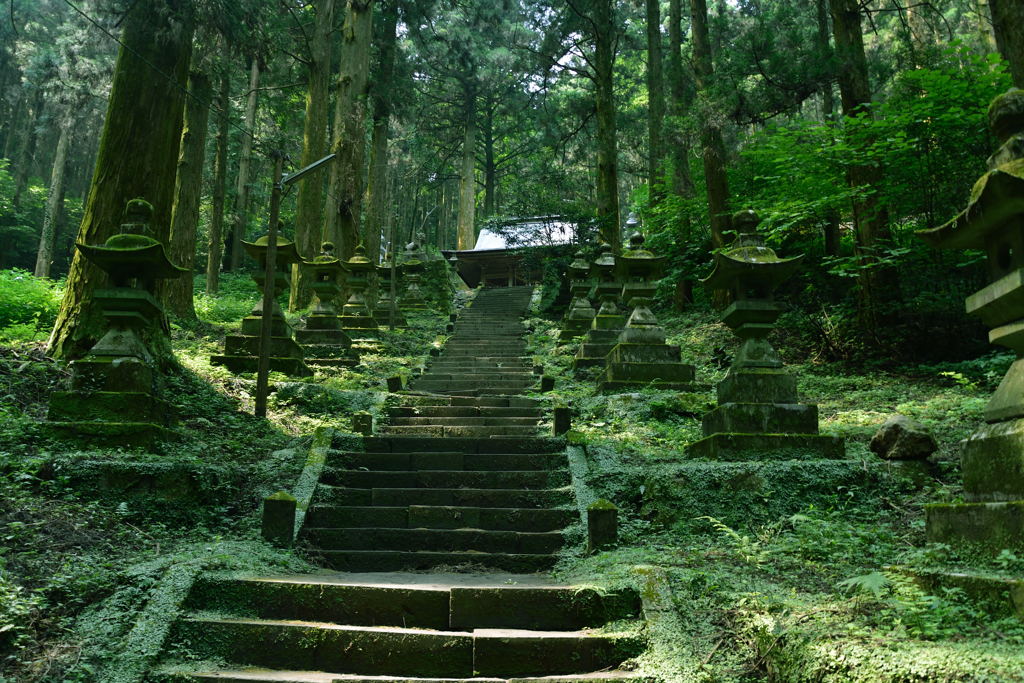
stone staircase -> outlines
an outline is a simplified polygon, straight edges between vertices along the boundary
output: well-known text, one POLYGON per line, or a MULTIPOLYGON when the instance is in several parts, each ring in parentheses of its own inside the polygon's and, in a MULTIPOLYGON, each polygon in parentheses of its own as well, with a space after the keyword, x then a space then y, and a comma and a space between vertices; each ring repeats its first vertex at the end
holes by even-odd
POLYGON ((525 356, 521 321, 532 294, 526 287, 481 291, 459 319, 448 345, 375 435, 364 439, 364 450, 330 449, 299 538, 329 571, 315 575, 268 577, 205 576, 193 589, 171 635, 175 660, 166 662, 158 681, 408 682, 455 683, 633 681, 645 678, 616 668, 644 649, 638 621, 639 601, 635 595, 601 595, 593 590, 555 584, 543 571, 552 567, 563 544, 563 529, 578 519, 562 440, 538 435, 542 412, 536 400, 517 395, 535 383, 531 359, 525 356), (216 662, 184 667, 181 660, 216 662))

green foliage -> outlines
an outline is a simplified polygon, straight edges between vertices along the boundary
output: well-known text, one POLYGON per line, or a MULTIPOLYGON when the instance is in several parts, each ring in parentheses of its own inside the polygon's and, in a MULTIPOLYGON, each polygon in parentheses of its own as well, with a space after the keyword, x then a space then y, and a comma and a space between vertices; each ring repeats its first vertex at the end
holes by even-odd
POLYGON ((0 271, 0 340, 32 341, 47 333, 55 320, 63 292, 60 284, 45 278, 37 278, 27 271, 12 269, 0 271))

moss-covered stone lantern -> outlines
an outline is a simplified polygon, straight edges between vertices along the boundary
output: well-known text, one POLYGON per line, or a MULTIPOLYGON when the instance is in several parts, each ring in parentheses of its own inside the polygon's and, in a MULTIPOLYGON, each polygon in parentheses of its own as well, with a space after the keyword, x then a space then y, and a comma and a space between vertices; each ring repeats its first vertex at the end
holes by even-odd
POLYGON ((689 389, 694 378, 694 367, 681 362, 679 346, 667 345, 664 331, 649 306, 656 292, 657 282, 664 273, 664 257, 658 257, 644 248, 645 239, 641 233, 636 232, 630 237, 629 246, 618 258, 616 264, 618 278, 622 285, 622 297, 631 311, 624 329, 618 336, 617 342, 606 357, 605 370, 598 387, 602 392, 649 386, 677 389, 689 389))
POLYGON ((718 407, 703 417, 702 427, 705 437, 688 448, 691 456, 715 460, 841 458, 845 452, 843 441, 837 437, 819 435, 817 405, 798 403, 796 378, 787 372, 768 338, 785 306, 773 298, 774 289, 796 272, 803 257, 779 258, 757 232, 759 219, 753 211, 745 211, 734 215, 732 224, 738 235, 733 245, 714 255, 714 271, 701 282, 710 290, 727 290, 733 301, 722 314, 722 320, 741 340, 741 345, 726 376, 717 386, 718 407))
POLYGON ((604 365, 606 356, 617 342, 618 336, 624 328, 627 319, 620 309, 618 303, 623 288, 617 276, 616 258, 609 243, 602 243, 599 255, 591 264, 591 271, 596 281, 595 288, 600 302, 600 306, 574 359, 573 369, 604 365))
POLYGON ((989 123, 1001 146, 988 160, 988 171, 976 182, 965 210, 952 220, 939 227, 917 233, 932 246, 945 249, 984 249, 991 283, 966 299, 966 311, 990 327, 989 342, 1011 349, 1017 356, 984 411, 985 423, 964 442, 961 456, 964 485, 964 503, 926 505, 926 530, 929 541, 971 547, 990 557, 1003 549, 1024 550, 1024 91, 1015 89, 995 99, 989 109, 989 123))
POLYGON ((580 250, 574 255, 574 259, 569 265, 567 274, 570 280, 570 287, 571 303, 563 319, 559 335, 559 340, 565 342, 584 334, 590 329, 596 314, 588 297, 594 284, 590 277, 590 265, 586 260, 584 251, 580 250))
POLYGON ((370 284, 370 279, 374 273, 376 267, 367 257, 364 245, 360 244, 356 247, 353 255, 345 264, 349 274, 348 278, 349 296, 342 310, 341 320, 343 329, 354 339, 375 339, 379 333, 379 328, 367 301, 367 294, 370 284))
MULTIPOLYGON (((391 283, 392 273, 391 254, 385 261, 376 266, 378 287, 377 292, 377 304, 374 310, 374 316, 380 327, 389 325, 392 312, 392 296, 391 283)), ((406 327, 408 323, 399 306, 395 306, 394 311, 395 318, 393 324, 397 327, 406 327)), ((401 268, 395 267, 395 288, 396 296, 400 293, 401 279, 401 268)))
POLYGON ((153 294, 156 280, 181 277, 188 270, 174 265, 167 257, 162 243, 155 238, 151 223, 154 208, 142 198, 128 201, 120 231, 101 245, 75 244, 84 258, 108 274, 111 285, 94 291, 93 298, 100 308, 108 326, 107 331, 82 359, 71 362, 71 390, 51 394, 48 418, 52 428, 62 435, 81 437, 102 445, 124 445, 147 446, 169 437, 170 412, 164 401, 159 398, 159 378, 154 350, 149 344, 168 345, 166 340, 153 339, 154 335, 167 337, 163 308, 153 294))
MULTIPOLYGON (((287 322, 278 300, 280 296, 289 286, 290 265, 300 260, 294 244, 285 237, 278 235, 273 270, 273 287, 274 299, 272 303, 270 351, 270 370, 293 376, 309 376, 313 374, 304 361, 304 352, 294 338, 291 327, 287 322)), ((263 315, 263 297, 243 320, 240 333, 226 336, 224 354, 211 357, 211 363, 225 366, 233 372, 257 372, 260 338, 263 315)), ((250 275, 262 293, 264 285, 267 261, 268 238, 265 234, 254 242, 241 242, 246 253, 257 262, 257 266, 250 275)))
POLYGON ((335 256, 333 242, 323 242, 319 255, 302 263, 309 274, 315 298, 313 309, 307 318, 305 328, 295 331, 296 341, 304 348, 308 364, 333 367, 343 366, 350 367, 358 364, 358 358, 353 358, 347 353, 351 345, 351 340, 343 331, 336 304, 346 273, 345 265, 335 256))
POLYGON ((429 308, 420 288, 421 277, 425 269, 424 255, 421 251, 419 243, 414 240, 405 246, 401 268, 402 277, 405 282, 405 287, 399 301, 400 308, 407 311, 421 311, 429 308))

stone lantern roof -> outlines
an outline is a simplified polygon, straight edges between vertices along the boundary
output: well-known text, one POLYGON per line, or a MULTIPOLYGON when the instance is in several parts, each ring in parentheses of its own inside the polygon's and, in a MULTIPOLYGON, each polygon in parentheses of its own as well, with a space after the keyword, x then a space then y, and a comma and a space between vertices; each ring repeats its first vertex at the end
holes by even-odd
MULTIPOLYGON (((278 234, 276 242, 276 264, 279 269, 288 264, 300 261, 300 257, 293 242, 278 234)), ((252 242, 242 241, 243 247, 248 254, 262 265, 265 261, 270 238, 266 234, 252 242)))
POLYGON ((733 244, 714 255, 714 269, 708 277, 700 281, 709 289, 722 289, 734 291, 738 298, 764 298, 780 284, 795 273, 804 257, 780 258, 771 247, 765 246, 763 237, 755 231, 760 220, 754 211, 744 211, 734 215, 733 224, 739 233, 733 244))
POLYGON ((135 199, 128 203, 125 213, 125 222, 121 226, 122 232, 112 236, 102 245, 75 244, 86 259, 109 274, 115 286, 129 286, 129 281, 135 278, 149 280, 178 278, 189 269, 176 266, 168 259, 163 244, 153 237, 150 223, 153 211, 152 206, 143 199, 135 199))

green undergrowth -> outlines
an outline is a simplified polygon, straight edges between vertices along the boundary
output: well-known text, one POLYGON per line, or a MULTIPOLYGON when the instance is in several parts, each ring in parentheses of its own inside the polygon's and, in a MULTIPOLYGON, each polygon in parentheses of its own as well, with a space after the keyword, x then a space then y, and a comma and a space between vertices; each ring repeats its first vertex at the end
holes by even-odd
POLYGON ((1024 561, 1007 551, 992 557, 959 557, 953 549, 924 542, 924 504, 960 498, 957 443, 980 425, 984 405, 1012 358, 996 353, 968 362, 882 368, 816 364, 812 358, 786 357, 790 371, 798 376, 801 400, 819 404, 821 433, 843 436, 847 458, 833 461, 704 462, 687 456, 686 445, 702 437, 700 417, 715 405, 714 385, 723 378, 737 343, 711 311, 699 308, 662 317, 670 342, 680 346, 683 361, 696 365, 696 385, 688 392, 643 389, 604 396, 595 391, 595 371, 570 372, 573 346, 556 344, 557 323, 538 318, 532 321, 531 352, 545 358, 545 373, 557 377, 549 401, 571 405, 574 421, 568 438, 580 454, 582 476, 592 496, 608 498, 620 507, 620 546, 588 557, 570 552, 556 570, 567 581, 636 589, 653 601, 662 589, 673 608, 648 614, 651 646, 635 665, 668 681, 1003 681, 1024 680, 1024 627, 1019 620, 989 613, 960 590, 925 587, 911 578, 915 572, 962 566, 985 567, 995 576, 1019 576, 1024 561), (883 421, 898 412, 922 422, 936 437, 940 449, 926 464, 888 464, 869 451, 868 442, 883 421))

